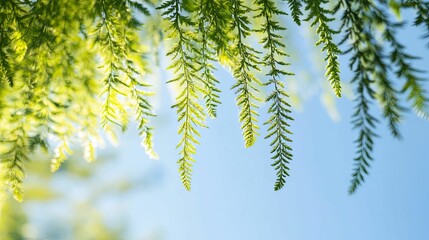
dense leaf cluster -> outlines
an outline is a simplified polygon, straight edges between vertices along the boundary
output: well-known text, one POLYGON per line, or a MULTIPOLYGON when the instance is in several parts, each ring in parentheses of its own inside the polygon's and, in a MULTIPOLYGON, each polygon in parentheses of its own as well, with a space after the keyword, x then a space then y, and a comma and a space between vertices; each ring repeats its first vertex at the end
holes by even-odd
POLYGON ((429 119, 427 96, 423 86, 423 72, 413 67, 414 56, 406 52, 406 47, 397 39, 397 33, 405 24, 394 18, 392 14, 400 15, 402 9, 412 9, 415 13, 414 25, 422 28, 424 38, 429 42, 429 2, 414 0, 359 0, 355 1, 339 0, 167 0, 163 1, 140 0, 9 0, 0 2, 0 126, 1 178, 3 187, 13 193, 16 199, 22 200, 22 184, 25 174, 25 164, 36 149, 53 150, 51 170, 55 172, 72 153, 71 145, 78 142, 85 150, 85 159, 94 161, 96 147, 103 143, 99 125, 114 144, 117 132, 126 130, 131 118, 137 122, 143 145, 150 157, 157 158, 152 142, 153 133, 149 121, 154 115, 150 101, 151 90, 147 80, 148 61, 141 42, 154 41, 155 36, 166 36, 166 43, 171 43, 167 54, 174 77, 167 82, 178 89, 174 106, 179 124, 179 172, 184 187, 190 191, 192 170, 201 127, 206 127, 206 117, 216 118, 220 99, 219 80, 215 75, 217 64, 230 68, 235 81, 231 88, 235 94, 245 147, 254 145, 260 130, 258 109, 265 101, 268 105, 268 119, 264 120, 267 130, 265 136, 270 142, 273 165, 277 173, 275 191, 283 187, 289 174, 289 163, 292 159, 290 124, 292 120, 286 85, 292 74, 288 69, 288 56, 284 36, 290 33, 281 22, 288 17, 298 25, 308 22, 319 38, 316 44, 321 46, 326 62, 326 76, 336 96, 340 97, 342 88, 338 55, 343 53, 350 58, 350 67, 354 74, 351 83, 354 87, 356 108, 353 117, 353 124, 359 133, 356 143, 357 149, 350 194, 362 183, 370 165, 378 121, 372 108, 374 102, 378 102, 393 136, 400 139, 399 125, 407 108, 400 100, 403 94, 418 115, 429 119), (155 26, 149 23, 160 15, 164 22, 155 26), (260 93, 270 91, 266 98, 260 93), (258 72, 263 72, 265 76, 260 78, 258 72))

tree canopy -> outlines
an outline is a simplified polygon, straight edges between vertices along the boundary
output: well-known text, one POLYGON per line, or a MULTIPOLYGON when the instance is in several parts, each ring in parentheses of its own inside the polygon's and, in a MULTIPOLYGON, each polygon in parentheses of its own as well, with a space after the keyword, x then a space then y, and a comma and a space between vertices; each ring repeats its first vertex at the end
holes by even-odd
POLYGON ((1 0, 0 5, 0 137, 1 184, 20 202, 23 198, 22 184, 25 176, 25 165, 37 149, 53 152, 51 171, 57 171, 63 162, 73 154, 71 145, 78 142, 84 149, 84 156, 89 161, 94 161, 96 148, 103 142, 103 133, 115 145, 118 132, 126 130, 130 120, 137 122, 143 146, 150 158, 158 158, 152 144, 153 130, 149 121, 157 121, 151 103, 152 92, 148 73, 154 63, 148 60, 151 51, 157 51, 162 41, 172 42, 167 54, 174 77, 165 81, 179 89, 173 107, 177 113, 179 141, 177 145, 180 178, 187 191, 191 189, 192 167, 200 136, 200 129, 206 127, 206 117, 216 118, 218 106, 221 102, 218 85, 221 80, 216 77, 216 67, 220 65, 230 68, 235 81, 231 88, 236 97, 244 145, 251 148, 260 132, 261 124, 267 125, 267 131, 262 136, 270 141, 272 165, 276 173, 275 190, 282 189, 290 172, 288 165, 292 158, 290 126, 293 120, 286 87, 289 79, 293 79, 285 36, 294 33, 286 29, 282 20, 289 17, 302 28, 307 21, 319 38, 316 44, 321 46, 326 66, 326 78, 336 96, 341 98, 343 81, 350 82, 354 89, 355 107, 352 124, 357 133, 356 144, 356 155, 349 192, 353 194, 369 171, 379 121, 374 115, 374 104, 378 104, 393 137, 401 139, 399 127, 405 111, 411 109, 424 118, 429 118, 428 99, 424 86, 425 72, 412 66, 419 57, 407 52, 405 45, 397 37, 403 27, 410 27, 399 17, 405 9, 414 13, 413 25, 422 29, 422 37, 429 45, 429 2, 420 0, 283 0, 167 0, 160 2, 153 0, 1 0), (345 55, 354 74, 352 79, 341 79, 340 67, 339 54, 345 55), (268 103, 268 119, 261 120, 258 114, 260 103, 268 103), (269 91, 267 97, 261 98, 260 90, 269 91), (258 72, 264 73, 265 77, 256 77, 258 72), (144 43, 149 43, 151 49, 144 48, 144 43))

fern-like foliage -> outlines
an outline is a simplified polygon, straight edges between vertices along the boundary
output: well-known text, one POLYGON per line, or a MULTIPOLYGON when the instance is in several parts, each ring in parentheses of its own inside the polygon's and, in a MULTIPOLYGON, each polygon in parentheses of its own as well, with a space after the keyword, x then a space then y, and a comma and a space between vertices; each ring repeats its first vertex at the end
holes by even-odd
MULTIPOLYGON (((401 24, 392 24, 386 14, 380 8, 375 8, 375 18, 377 22, 383 25, 384 29, 383 38, 392 45, 392 51, 390 55, 391 62, 395 64, 397 68, 395 72, 396 76, 405 80, 405 82, 401 90, 402 93, 407 93, 407 98, 411 103, 413 110, 421 117, 429 120, 429 100, 423 85, 424 78, 420 76, 424 71, 417 69, 411 65, 413 61, 419 58, 406 52, 405 46, 396 39, 396 30, 403 25, 401 24)), ((415 6, 419 11, 417 17, 419 21, 416 18, 415 24, 418 25, 427 22, 428 26, 428 38, 429 36, 429 12, 429 3, 426 3, 415 1, 413 6, 415 6), (426 7, 427 8, 425 13, 420 12, 426 7), (423 18, 425 14, 427 18, 423 18)))
MULTIPOLYGON (((22 183, 24 176, 24 161, 31 159, 31 154, 40 149, 47 152, 52 151, 51 171, 57 171, 62 163, 73 153, 72 149, 78 142, 84 149, 84 157, 89 161, 95 160, 95 149, 102 140, 98 128, 101 109, 99 95, 102 86, 99 76, 104 75, 97 67, 101 62, 109 72, 110 79, 106 77, 104 82, 116 98, 124 114, 108 103, 109 120, 120 122, 124 128, 128 123, 128 111, 132 108, 143 138, 142 142, 150 156, 157 157, 152 148, 152 133, 148 123, 149 117, 153 116, 148 98, 148 85, 142 79, 145 64, 141 56, 142 52, 137 32, 142 25, 134 16, 136 11, 146 12, 142 4, 135 1, 80 1, 76 0, 40 1, 26 1, 13 0, 0 2, 1 27, 0 50, 10 67, 5 71, 3 65, 0 69, 1 74, 0 109, 1 120, 0 127, 2 138, 0 144, 2 154, 0 158, 2 181, 17 199, 21 199, 22 183)), ((104 94, 104 99, 109 99, 108 94, 104 94)))
POLYGON ((244 5, 242 0, 230 0, 231 12, 233 20, 232 29, 236 31, 236 39, 234 44, 233 55, 236 56, 236 62, 234 65, 234 76, 237 82, 232 87, 237 95, 236 102, 240 109, 239 118, 244 139, 245 147, 251 147, 255 142, 259 127, 257 124, 257 103, 262 100, 256 95, 259 91, 258 87, 261 85, 261 81, 256 78, 252 73, 251 70, 259 70, 258 66, 260 63, 257 54, 260 53, 244 42, 245 38, 251 34, 250 22, 246 13, 252 11, 252 9, 244 5))
POLYGON ((149 117, 153 116, 152 110, 147 98, 151 93, 144 90, 150 86, 141 80, 143 74, 141 69, 136 66, 145 67, 139 56, 137 37, 135 32, 141 27, 142 23, 137 20, 131 13, 134 8, 139 12, 147 15, 148 11, 141 3, 129 0, 124 2, 108 0, 96 1, 95 9, 100 10, 95 13, 99 16, 99 21, 95 29, 96 35, 95 42, 103 50, 102 55, 104 62, 103 66, 108 74, 104 81, 104 87, 101 94, 106 96, 102 111, 101 124, 106 132, 113 142, 116 142, 116 137, 111 125, 117 125, 124 131, 128 124, 129 116, 121 99, 130 96, 134 99, 134 108, 136 112, 136 120, 138 121, 140 134, 143 138, 142 143, 150 157, 157 158, 152 148, 152 128, 148 126, 149 117))
POLYGON ((177 146, 180 150, 180 159, 178 160, 180 177, 183 184, 187 190, 191 190, 191 184, 192 166, 195 160, 192 156, 196 153, 196 145, 200 142, 195 138, 200 136, 196 126, 205 126, 203 122, 205 118, 204 108, 198 103, 199 96, 205 92, 201 84, 203 81, 198 74, 199 66, 194 63, 193 58, 194 54, 198 51, 193 44, 194 35, 185 28, 193 24, 188 17, 182 12, 181 1, 177 0, 171 0, 164 3, 159 7, 163 12, 163 16, 170 22, 169 31, 169 37, 176 40, 174 45, 167 55, 172 56, 173 62, 170 68, 174 69, 176 76, 168 82, 173 83, 179 84, 179 94, 176 99, 176 103, 172 106, 176 109, 180 124, 178 133, 182 136, 177 146))
POLYGON ((285 179, 289 174, 289 169, 288 165, 292 158, 291 148, 288 144, 292 141, 288 136, 292 134, 289 129, 289 122, 293 120, 291 116, 290 106, 287 100, 288 96, 284 89, 284 85, 280 78, 289 75, 294 75, 281 69, 288 65, 281 59, 288 56, 282 49, 286 47, 282 42, 282 37, 277 32, 286 30, 274 17, 287 14, 278 9, 275 2, 270 0, 256 0, 255 3, 258 7, 257 12, 259 17, 263 19, 262 28, 257 30, 263 33, 264 37, 261 42, 266 50, 266 54, 263 58, 262 61, 269 70, 267 74, 269 80, 264 85, 272 86, 273 90, 265 101, 271 103, 268 111, 270 118, 264 124, 268 126, 268 134, 264 137, 271 140, 271 144, 272 148, 271 152, 274 156, 270 157, 275 161, 272 165, 276 169, 277 179, 274 186, 275 191, 282 189, 286 181, 285 179))
MULTIPOLYGON (((399 78, 406 78, 405 86, 420 85, 417 76, 420 71, 412 67, 408 62, 416 58, 404 52, 404 46, 398 42, 395 35, 396 29, 402 25, 392 23, 382 9, 371 1, 361 1, 357 3, 353 3, 342 1, 337 7, 337 11, 341 5, 344 9, 344 13, 342 17, 343 22, 342 29, 346 29, 346 34, 343 43, 347 40, 352 42, 351 47, 345 52, 353 52, 350 66, 355 72, 355 76, 352 82, 357 82, 356 90, 358 102, 357 109, 354 115, 354 126, 361 130, 357 141, 358 151, 358 156, 356 159, 356 166, 353 173, 352 183, 349 192, 353 193, 356 189, 364 180, 364 174, 368 174, 369 160, 373 160, 371 154, 373 147, 373 141, 375 124, 376 120, 370 113, 369 108, 369 101, 375 98, 374 84, 378 89, 377 99, 380 103, 383 113, 383 117, 387 119, 389 128, 393 137, 397 138, 401 138, 398 126, 402 118, 402 114, 405 110, 399 102, 399 96, 401 92, 408 91, 404 89, 400 92, 395 88, 395 84, 390 79, 389 73, 393 73, 393 66, 389 65, 389 61, 397 66, 396 75, 399 78), (391 50, 387 55, 382 43, 377 40, 377 35, 381 35, 385 41, 391 44, 391 50)), ((416 101, 418 93, 408 99, 416 101)), ((422 92, 420 102, 426 102, 422 92)), ((419 104, 420 109, 424 107, 419 104)))
POLYGON ((258 119, 258 106, 265 90, 269 91, 265 100, 269 105, 266 138, 270 140, 273 165, 278 175, 274 189, 279 190, 284 186, 292 157, 290 123, 292 119, 288 96, 282 78, 288 77, 284 39, 283 35, 286 31, 279 19, 288 12, 298 25, 307 20, 319 36, 318 42, 326 56, 326 76, 338 98, 342 92, 338 56, 341 52, 334 40, 338 33, 345 36, 339 44, 345 48, 344 55, 350 57, 350 67, 354 74, 351 83, 355 90, 356 106, 352 121, 359 134, 356 141, 357 149, 350 193, 354 192, 368 173, 372 157, 377 119, 372 104, 377 102, 393 136, 400 139, 399 125, 407 110, 412 108, 422 117, 429 119, 429 104, 422 71, 412 65, 419 58, 407 52, 406 45, 398 40, 398 34, 405 23, 393 18, 390 11, 399 17, 403 9, 413 10, 414 24, 424 29, 424 39, 429 40, 429 2, 421 0, 340 0, 331 12, 329 0, 165 0, 157 10, 154 0, 50 0, 38 1, 8 0, 0 2, 0 146, 1 182, 19 201, 22 197, 22 182, 24 178, 24 164, 36 152, 41 150, 52 154, 51 170, 55 172, 72 153, 75 146, 80 145, 84 150, 84 159, 94 161, 96 157, 96 147, 103 142, 103 136, 98 128, 99 124, 114 144, 119 129, 126 130, 132 118, 136 123, 142 144, 150 158, 158 157, 153 149, 153 130, 149 123, 154 115, 151 104, 150 82, 145 80, 152 69, 148 55, 155 53, 154 65, 159 66, 162 43, 172 44, 167 54, 172 60, 170 66, 175 76, 169 81, 178 91, 173 107, 177 113, 180 157, 178 161, 180 177, 186 189, 190 190, 192 171, 200 127, 205 127, 206 116, 215 118, 220 101, 219 79, 215 76, 219 64, 232 71, 235 81, 232 88, 235 92, 240 124, 246 148, 253 145, 259 132, 258 119), (412 107, 404 107, 400 101, 406 97, 412 107), (266 81, 259 80, 256 74, 265 75, 266 81), (338 32, 330 25, 340 24, 338 32), (144 45, 149 45, 147 52, 144 45))
POLYGON ((101 122, 102 126, 112 141, 116 142, 116 136, 112 128, 112 124, 116 125, 125 130, 128 118, 125 108, 119 99, 119 96, 127 96, 124 88, 127 89, 128 85, 124 80, 120 78, 120 74, 123 69, 123 64, 122 60, 126 58, 126 53, 123 46, 124 42, 119 40, 125 37, 122 35, 125 26, 121 23, 119 14, 116 10, 117 5, 115 2, 102 0, 97 3, 101 5, 98 6, 100 19, 96 29, 96 34, 97 38, 94 40, 102 46, 108 46, 103 49, 105 52, 105 62, 103 67, 106 69, 107 75, 104 81, 104 87, 102 93, 106 95, 106 99, 103 106, 101 122))
MULTIPOLYGON (((340 29, 346 32, 342 43, 348 40, 351 41, 351 47, 344 52, 352 52, 352 56, 350 59, 350 67, 355 74, 351 82, 356 85, 355 92, 356 95, 355 100, 356 104, 355 111, 353 115, 353 122, 354 128, 359 130, 359 134, 356 140, 357 150, 357 155, 355 159, 355 167, 352 174, 351 184, 349 189, 349 193, 353 193, 364 180, 364 174, 368 174, 368 169, 370 165, 370 161, 373 160, 372 153, 374 143, 376 118, 370 112, 370 107, 375 97, 375 92, 372 86, 375 81, 373 75, 378 72, 378 68, 375 63, 380 63, 379 46, 374 41, 374 37, 369 29, 364 24, 365 19, 364 10, 369 8, 367 1, 360 2, 353 7, 351 2, 343 0, 338 4, 337 10, 341 7, 345 10, 342 16, 343 24, 340 29)), ((385 68, 382 65, 381 69, 385 68)))
POLYGON ((291 11, 291 15, 294 21, 299 25, 301 25, 301 19, 300 19, 302 15, 302 9, 301 11, 302 5, 303 0, 287 0, 289 7, 291 11))
POLYGON ((98 102, 96 98, 98 94, 99 84, 94 80, 89 77, 94 75, 90 71, 88 75, 84 74, 81 76, 84 81, 85 85, 85 91, 78 96, 77 95, 79 105, 74 110, 76 115, 78 111, 88 117, 81 119, 80 135, 82 136, 81 146, 83 147, 84 151, 84 158, 89 162, 95 161, 96 157, 96 148, 99 142, 101 142, 98 135, 98 128, 96 127, 99 124, 98 117, 100 110, 98 107, 93 107, 98 105, 98 102))
POLYGON ((225 38, 219 35, 225 33, 224 29, 226 24, 222 15, 218 15, 223 12, 221 8, 221 4, 219 1, 205 0, 200 0, 198 7, 198 14, 200 18, 197 24, 199 32, 201 33, 200 39, 201 47, 198 52, 201 63, 201 70, 202 72, 201 77, 204 82, 205 89, 204 98, 208 115, 212 118, 215 118, 217 114, 216 112, 217 106, 221 103, 219 96, 220 91, 216 86, 219 82, 215 77, 213 73, 216 70, 212 63, 215 61, 216 49, 223 49, 226 47, 225 38))
MULTIPOLYGON (((8 32, 7 30, 8 26, 8 22, 6 17, 5 17, 3 13, 0 17, 0 40, 1 38, 0 45, 0 81, 4 81, 9 83, 10 86, 13 86, 13 72, 11 64, 9 58, 8 50, 8 46, 10 46, 11 42, 10 36, 8 36, 8 32)), ((6 6, 0 6, 3 8, 6 6)), ((6 3, 1 3, 4 4, 6 3)))
MULTIPOLYGON (((399 139, 401 135, 399 131, 398 126, 402 118, 402 113, 405 108, 400 106, 398 97, 399 91, 395 89, 394 85, 388 78, 387 74, 392 71, 392 67, 388 67, 387 59, 383 54, 383 50, 380 44, 375 45, 374 63, 378 70, 374 73, 374 77, 379 83, 379 101, 381 104, 383 111, 383 116, 387 119, 389 128, 392 136, 399 139)), ((391 62, 396 63, 396 56, 401 55, 403 48, 397 41, 394 33, 395 29, 398 25, 394 25, 386 18, 385 14, 381 9, 374 5, 370 5, 372 10, 368 12, 368 17, 366 18, 368 22, 372 22, 376 26, 383 26, 383 36, 387 41, 392 43, 392 52, 389 54, 391 62)), ((413 72, 412 68, 405 71, 411 70, 413 72)))
POLYGON ((2 160, 0 165, 1 169, 1 174, 0 178, 3 184, 12 194, 17 201, 23 201, 23 183, 25 175, 25 164, 28 160, 28 148, 29 144, 27 136, 27 130, 25 124, 25 119, 23 116, 25 109, 20 109, 10 113, 10 122, 14 124, 9 131, 10 131, 6 138, 2 137, 1 142, 6 147, 1 154, 1 158, 2 160))
MULTIPOLYGON (((403 1, 401 6, 407 8, 412 8, 416 11, 416 15, 414 21, 414 25, 419 26, 421 26, 425 28, 425 32, 423 36, 425 38, 429 40, 429 1, 415 0, 405 0, 407 1, 403 1)), ((429 41, 428 43, 427 47, 428 45, 429 47, 429 41)))
POLYGON ((322 51, 326 51, 326 56, 325 61, 327 62, 326 71, 326 75, 337 97, 341 97, 341 90, 340 71, 339 67, 338 56, 341 52, 337 45, 333 42, 333 36, 337 33, 327 24, 335 19, 329 16, 333 14, 333 12, 323 7, 329 1, 325 0, 312 0, 310 1, 306 1, 306 9, 309 13, 305 21, 312 21, 311 26, 318 25, 316 32, 317 32, 320 37, 319 41, 315 44, 318 45, 323 44, 322 51))

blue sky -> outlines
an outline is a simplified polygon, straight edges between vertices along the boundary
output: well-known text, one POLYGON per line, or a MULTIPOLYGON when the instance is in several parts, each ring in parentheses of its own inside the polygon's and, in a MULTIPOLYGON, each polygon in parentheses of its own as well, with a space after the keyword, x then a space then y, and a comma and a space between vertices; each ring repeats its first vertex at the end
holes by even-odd
MULTIPOLYGON (((401 127, 404 139, 400 141, 391 138, 383 120, 377 129, 380 137, 376 142, 374 154, 375 158, 365 184, 352 196, 347 195, 355 148, 353 142, 356 136, 349 122, 353 102, 345 98, 338 100, 338 108, 341 113, 342 120, 338 122, 332 121, 317 96, 307 100, 303 111, 294 111, 293 134, 294 159, 290 166, 291 171, 285 188, 278 192, 273 192, 274 171, 270 165, 268 141, 260 137, 254 147, 245 150, 238 122, 238 115, 232 92, 228 90, 232 82, 226 73, 220 72, 220 76, 228 80, 222 87, 222 102, 217 120, 208 122, 210 129, 203 130, 194 171, 192 191, 188 192, 182 188, 177 171, 177 153, 174 148, 179 137, 175 135, 176 127, 174 111, 166 108, 169 97, 165 98, 159 113, 160 122, 157 127, 156 147, 160 155, 160 161, 152 161, 145 159, 142 151, 138 146, 136 137, 125 137, 121 143, 128 142, 122 148, 123 158, 133 162, 133 170, 143 172, 151 170, 159 174, 154 177, 160 181, 147 191, 139 193, 128 210, 132 212, 133 237, 157 229, 165 239, 204 239, 208 240, 299 239, 429 239, 427 227, 429 216, 429 189, 425 183, 429 182, 429 150, 426 146, 429 133, 429 123, 408 112, 401 127)), ((266 105, 260 111, 262 120, 266 116, 266 105)))
MULTIPOLYGON (((291 175, 285 188, 279 192, 273 192, 274 172, 270 166, 267 142, 260 139, 253 148, 244 149, 238 123, 230 118, 237 115, 232 99, 227 97, 219 112, 219 120, 210 124, 211 128, 203 133, 195 167, 192 192, 187 192, 180 186, 175 161, 177 157, 174 148, 177 138, 172 136, 175 126, 158 128, 157 146, 161 159, 158 163, 144 161, 142 169, 161 168, 162 183, 158 184, 147 193, 141 193, 135 211, 135 224, 144 229, 149 226, 163 229, 166 239, 427 239, 429 235, 427 228, 429 209, 427 205, 429 193, 426 183, 429 179, 427 174, 429 151, 425 146, 429 130, 428 123, 410 114, 402 127, 404 141, 392 140, 383 126, 378 129, 382 137, 376 142, 375 159, 366 183, 352 197, 347 194, 354 150, 352 142, 355 137, 347 120, 333 123, 317 100, 309 101, 303 113, 295 113, 294 131, 294 160, 291 166, 291 175)), ((343 113, 350 113, 350 104, 345 101, 339 105, 343 113)))
MULTIPOLYGON (((187 193, 181 186, 177 171, 177 153, 174 148, 179 137, 175 135, 176 127, 174 111, 166 107, 170 98, 164 90, 157 129, 156 147, 160 155, 160 161, 137 160, 141 169, 156 169, 162 181, 147 192, 138 194, 138 200, 132 201, 135 205, 133 216, 136 237, 147 229, 160 229, 165 239, 186 239, 227 240, 244 239, 248 240, 267 239, 273 240, 280 239, 375 239, 429 239, 428 225, 429 221, 429 189, 426 184, 429 180, 429 150, 426 145, 429 134, 429 123, 410 112, 406 116, 401 127, 404 139, 400 141, 391 138, 383 120, 377 128, 380 138, 376 141, 374 154, 375 158, 366 181, 353 196, 347 195, 355 148, 353 142, 357 133, 351 129, 350 120, 353 104, 348 98, 336 100, 342 121, 332 121, 317 95, 306 100, 302 111, 294 111, 293 134, 294 159, 290 166, 291 170, 285 189, 276 193, 272 190, 275 177, 273 169, 270 165, 268 141, 260 137, 254 147, 245 150, 241 135, 233 93, 229 89, 233 81, 223 69, 217 74, 222 81, 222 101, 217 120, 208 122, 210 129, 203 130, 194 171, 192 191, 187 193)), ((401 38, 410 45, 409 50, 426 57, 416 62, 416 66, 427 69, 429 51, 417 37, 420 33, 418 29, 403 31, 401 38)), ((129 160, 135 158, 138 147, 127 143, 123 157, 129 160)), ((346 81, 351 77, 346 62, 342 61, 342 78, 346 81)), ((300 56, 302 62, 311 62, 313 54, 300 56)), ((266 105, 260 109, 261 119, 266 118, 266 105)), ((307 67, 307 71, 318 72, 307 67)))

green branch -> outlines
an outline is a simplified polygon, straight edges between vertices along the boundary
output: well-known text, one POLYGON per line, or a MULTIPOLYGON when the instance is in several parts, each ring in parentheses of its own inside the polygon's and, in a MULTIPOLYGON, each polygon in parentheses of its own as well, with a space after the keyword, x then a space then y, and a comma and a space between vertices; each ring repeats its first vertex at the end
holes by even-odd
MULTIPOLYGON (((304 0, 287 0, 289 7, 291 10, 291 15, 294 21, 299 25, 301 25, 301 21, 300 18, 302 15, 301 6, 302 8, 302 1, 304 0)), ((282 0, 284 1, 286 0, 282 0)))
POLYGON ((199 19, 197 25, 201 36, 200 37, 201 47, 197 53, 201 63, 201 72, 202 70, 201 79, 203 80, 205 88, 204 97, 206 107, 208 115, 212 118, 217 117, 217 106, 221 103, 219 95, 220 91, 216 86, 219 82, 215 77, 213 73, 216 69, 211 63, 215 61, 215 50, 216 48, 220 49, 225 48, 225 37, 221 36, 224 32, 224 30, 220 30, 219 26, 226 25, 222 22, 222 18, 218 19, 221 16, 218 11, 222 12, 220 8, 221 5, 216 1, 210 0, 200 0, 198 7, 199 11, 198 13, 199 19))
POLYGON ((22 109, 11 114, 11 121, 13 124, 8 135, 5 140, 2 140, 2 144, 7 148, 0 154, 1 160, 0 164, 1 168, 0 170, 2 183, 10 191, 15 199, 20 202, 23 200, 23 183, 25 176, 25 170, 24 165, 28 160, 28 145, 27 130, 25 127, 25 117, 19 114, 24 114, 22 109))
MULTIPOLYGON (((375 92, 372 87, 375 81, 373 76, 380 76, 379 69, 384 69, 384 65, 378 66, 376 64, 383 63, 379 55, 379 48, 374 41, 374 37, 372 33, 364 23, 365 17, 364 13, 368 10, 368 2, 363 1, 353 7, 349 1, 343 0, 338 5, 336 11, 343 7, 344 11, 342 18, 343 24, 340 29, 346 32, 341 44, 348 40, 352 43, 350 47, 345 53, 353 52, 350 61, 350 67, 354 74, 352 81, 356 86, 355 91, 356 96, 355 99, 356 104, 352 122, 355 129, 358 129, 359 133, 358 137, 355 142, 357 149, 351 183, 349 190, 350 194, 354 193, 359 185, 364 181, 364 175, 368 174, 368 169, 370 166, 370 161, 373 160, 372 154, 374 143, 373 137, 376 137, 375 130, 375 124, 377 120, 370 112, 370 106, 375 99, 375 92)), ((380 84, 386 81, 379 81, 380 84)))
POLYGON ((237 95, 236 102, 240 109, 239 118, 246 148, 255 144, 258 127, 256 117, 258 116, 256 103, 262 100, 255 95, 259 92, 258 87, 262 83, 251 74, 251 70, 259 70, 258 66, 260 63, 256 54, 259 53, 255 49, 244 43, 244 39, 251 34, 249 25, 250 23, 245 13, 252 11, 249 7, 243 5, 242 0, 230 0, 231 4, 231 10, 233 18, 232 28, 236 30, 237 35, 233 52, 236 57, 237 57, 235 65, 233 67, 233 74, 237 82, 232 87, 237 95))
POLYGON ((323 43, 322 51, 326 51, 326 55, 325 61, 327 62, 326 71, 326 75, 331 84, 333 90, 337 97, 341 97, 341 85, 339 64, 338 60, 338 56, 341 52, 337 45, 333 41, 333 35, 338 33, 329 27, 328 23, 333 21, 335 19, 328 15, 333 15, 333 11, 328 10, 322 7, 325 4, 329 2, 326 0, 311 0, 306 2, 307 4, 305 9, 309 12, 307 18, 303 21, 309 21, 313 20, 310 26, 318 25, 316 32, 320 37, 319 41, 315 44, 317 46, 323 43))
POLYGON ((258 7, 258 17, 263 19, 262 27, 258 31, 263 33, 264 37, 261 42, 267 52, 262 61, 265 66, 270 70, 266 75, 270 78, 264 85, 272 86, 273 90, 265 101, 271 103, 268 111, 270 118, 264 124, 268 126, 268 132, 265 138, 271 140, 270 146, 272 147, 271 153, 274 163, 271 165, 275 168, 277 177, 274 187, 276 191, 281 189, 286 182, 285 178, 289 175, 289 169, 288 165, 292 158, 291 148, 288 144, 293 141, 288 136, 292 134, 289 129, 290 125, 289 122, 293 120, 291 116, 290 106, 287 100, 288 96, 285 91, 283 82, 279 81, 280 77, 293 74, 282 70, 282 67, 289 65, 281 60, 281 58, 289 56, 281 49, 286 47, 282 42, 282 37, 276 32, 287 30, 283 27, 274 18, 280 15, 285 15, 285 13, 279 10, 276 6, 275 2, 270 0, 256 0, 255 3, 258 7))
POLYGON ((167 55, 173 57, 173 62, 169 68, 174 69, 176 77, 168 82, 171 83, 177 83, 179 87, 179 94, 176 98, 176 102, 172 107, 176 109, 180 124, 178 133, 182 136, 177 146, 180 150, 180 159, 178 160, 180 177, 183 184, 187 191, 191 189, 192 166, 195 160, 192 156, 196 153, 196 145, 199 143, 195 137, 201 137, 196 126, 205 127, 204 123, 205 115, 203 107, 198 103, 199 97, 204 91, 201 86, 202 79, 197 75, 199 67, 193 60, 193 56, 197 51, 192 44, 192 35, 184 28, 193 24, 188 17, 181 14, 181 3, 179 0, 171 0, 166 2, 159 7, 163 12, 163 15, 171 24, 169 28, 169 36, 177 41, 167 55))

